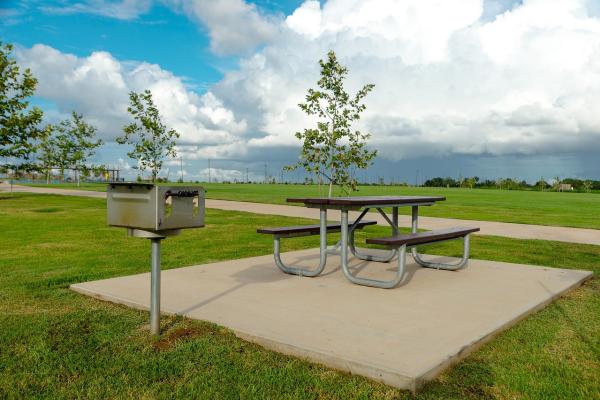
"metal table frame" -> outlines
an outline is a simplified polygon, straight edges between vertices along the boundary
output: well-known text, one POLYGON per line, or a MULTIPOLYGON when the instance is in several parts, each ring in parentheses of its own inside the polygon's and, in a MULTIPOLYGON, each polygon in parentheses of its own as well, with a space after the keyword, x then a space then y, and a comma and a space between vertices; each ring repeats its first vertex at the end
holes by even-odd
MULTIPOLYGON (((353 232, 354 225, 367 213, 369 209, 367 206, 352 226, 348 227, 348 214, 350 210, 347 208, 341 208, 341 243, 347 243, 347 246, 341 246, 341 264, 343 272, 347 279, 353 283, 361 285, 387 289, 395 287, 403 281, 405 274, 406 253, 407 245, 402 245, 397 249, 391 250, 391 254, 387 256, 378 258, 370 255, 363 255, 355 251, 353 232), (387 281, 364 278, 358 277, 351 272, 348 265, 348 248, 356 256, 364 260, 369 260, 389 262, 396 258, 398 263, 395 278, 387 281)), ((449 270, 457 270, 464 267, 468 261, 470 242, 468 234, 464 239, 463 256, 459 262, 452 264, 425 261, 418 252, 417 246, 411 246, 411 253, 414 260, 422 267, 449 270)), ((382 209, 384 207, 376 207, 378 211, 391 226, 393 231, 393 235, 397 235, 399 231, 398 220, 398 205, 393 205, 392 210, 393 219, 391 221, 382 209)), ((434 203, 427 204, 412 204, 411 229, 411 233, 417 233, 418 229, 418 210, 419 206, 428 206, 434 203)))
POLYGON ((406 244, 396 249, 390 250, 386 256, 377 256, 358 252, 355 247, 353 229, 355 224, 361 220, 371 208, 375 208, 392 228, 392 235, 395 236, 399 234, 400 227, 398 221, 398 208, 401 206, 411 206, 413 210, 413 228, 415 233, 417 228, 418 210, 418 206, 430 206, 434 204, 432 201, 428 203, 408 204, 393 204, 378 205, 374 207, 366 206, 353 224, 348 226, 350 207, 340 207, 341 215, 341 237, 340 242, 348 244, 345 246, 341 246, 340 254, 342 271, 347 279, 353 283, 361 285, 387 289, 392 288, 400 284, 405 275, 406 244), (358 277, 351 272, 348 263, 348 249, 356 257, 363 260, 385 262, 390 262, 396 257, 398 261, 395 277, 393 279, 385 281, 358 277), (392 219, 389 218, 383 209, 392 207, 392 219))
MULTIPOLYGON (((340 205, 305 203, 306 208, 320 208, 320 261, 318 267, 312 270, 286 266, 281 259, 280 237, 275 236, 274 253, 276 265, 285 273, 311 277, 318 276, 325 268, 328 254, 340 254, 342 271, 347 279, 356 284, 381 288, 392 288, 401 283, 405 275, 405 269, 406 245, 390 250, 385 256, 365 253, 357 250, 355 243, 354 232, 357 225, 372 208, 376 209, 391 227, 393 236, 399 234, 398 207, 408 206, 412 207, 411 232, 416 233, 418 229, 418 206, 432 206, 437 200, 432 201, 416 201, 412 203, 402 202, 403 203, 391 202, 387 204, 358 204, 340 205), (362 260, 382 262, 390 262, 396 258, 398 262, 395 278, 385 281, 358 277, 351 272, 348 263, 348 251, 354 256, 362 260), (327 209, 341 210, 341 237, 337 244, 331 247, 327 246, 327 209), (363 210, 355 221, 349 226, 349 212, 363 210), (391 218, 385 213, 384 208, 392 208, 391 218)), ((456 270, 465 266, 468 261, 469 247, 469 234, 464 239, 463 257, 459 262, 452 264, 425 261, 418 252, 416 246, 411 246, 411 255, 418 264, 424 267, 448 270, 456 270)))

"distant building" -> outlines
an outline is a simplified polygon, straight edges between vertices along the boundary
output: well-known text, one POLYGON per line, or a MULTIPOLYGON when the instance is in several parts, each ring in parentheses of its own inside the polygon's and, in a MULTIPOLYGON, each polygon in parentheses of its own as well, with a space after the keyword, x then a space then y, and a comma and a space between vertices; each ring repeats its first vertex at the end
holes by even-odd
POLYGON ((561 183, 560 185, 559 183, 558 191, 571 191, 573 190, 573 186, 571 184, 565 183, 561 183))

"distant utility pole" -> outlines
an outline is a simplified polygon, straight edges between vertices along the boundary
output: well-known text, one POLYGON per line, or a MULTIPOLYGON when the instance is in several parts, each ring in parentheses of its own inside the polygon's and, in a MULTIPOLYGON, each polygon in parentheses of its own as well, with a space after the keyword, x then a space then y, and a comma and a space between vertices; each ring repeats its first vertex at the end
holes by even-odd
POLYGON ((211 183, 211 161, 212 160, 208 159, 208 182, 211 183))
POLYGON ((248 172, 248 168, 246 168, 246 177, 245 182, 248 183, 249 181, 248 176, 249 178, 248 172))
POLYGON ((265 163, 264 166, 264 182, 267 183, 267 163, 265 163))
POLYGON ((183 181, 183 161, 181 156, 180 158, 180 179, 182 183, 183 181))
POLYGON ((283 184, 283 181, 284 171, 282 168, 281 173, 280 183, 283 184))

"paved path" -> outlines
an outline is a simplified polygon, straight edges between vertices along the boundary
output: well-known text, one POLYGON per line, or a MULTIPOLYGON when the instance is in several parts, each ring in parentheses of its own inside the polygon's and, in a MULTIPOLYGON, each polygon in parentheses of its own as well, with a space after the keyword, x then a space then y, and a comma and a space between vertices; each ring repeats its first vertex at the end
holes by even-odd
MULTIPOLYGON (((480 221, 440 218, 427 217, 419 217, 419 227, 425 229, 436 229, 454 226, 477 226, 481 228, 480 234, 523 239, 535 239, 587 244, 600 245, 600 230, 591 229, 521 224, 487 221, 480 221)), ((295 206, 206 199, 206 207, 218 209, 249 212, 258 214, 262 214, 319 219, 319 210, 295 206)), ((102 192, 68 189, 47 188, 23 186, 13 186, 13 192, 24 192, 105 198, 106 194, 102 192)), ((371 213, 366 218, 376 221, 380 224, 387 224, 379 214, 371 213)), ((404 226, 410 226, 410 217, 400 215, 400 223, 404 226)), ((329 211, 329 218, 334 221, 340 218, 339 212, 329 211)), ((10 190, 10 185, 0 184, 0 190, 10 190)))

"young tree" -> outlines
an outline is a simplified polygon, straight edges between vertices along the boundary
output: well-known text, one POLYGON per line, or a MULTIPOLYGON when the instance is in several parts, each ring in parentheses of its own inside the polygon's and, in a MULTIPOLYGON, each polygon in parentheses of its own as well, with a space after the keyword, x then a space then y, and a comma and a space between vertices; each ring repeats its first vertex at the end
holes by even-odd
POLYGON ((134 146, 133 150, 128 152, 128 156, 133 159, 137 160, 138 164, 135 168, 142 170, 150 169, 152 173, 152 181, 155 182, 166 157, 176 157, 177 155, 175 148, 176 144, 176 139, 180 137, 179 133, 172 129, 168 130, 161 120, 158 109, 154 104, 151 91, 147 90, 142 93, 131 92, 129 96, 130 98, 130 105, 127 110, 132 116, 135 121, 123 128, 124 135, 117 138, 117 142, 121 144, 128 144, 134 146))
POLYGON ((88 168, 85 163, 95 154, 96 148, 103 144, 101 139, 95 140, 96 128, 90 124, 86 123, 82 115, 73 111, 71 119, 66 119, 62 121, 57 125, 48 125, 43 131, 37 146, 38 150, 38 159, 41 169, 46 172, 47 182, 52 168, 59 168, 61 180, 64 179, 64 171, 69 168, 75 169, 78 186, 79 180, 80 172, 85 172, 88 168))
POLYGON ((11 44, 4 44, 0 43, 0 157, 7 157, 25 159, 35 150, 34 142, 41 132, 38 127, 43 115, 42 110, 37 107, 29 108, 28 98, 34 94, 37 82, 28 68, 22 74, 18 65, 11 55, 13 48, 11 44))
POLYGON ((102 140, 95 138, 97 129, 85 121, 82 114, 79 114, 73 111, 70 119, 63 120, 56 128, 56 140, 59 150, 59 157, 57 161, 60 168, 62 177, 66 168, 74 168, 78 187, 80 183, 80 170, 83 170, 87 161, 95 154, 97 148, 103 144, 102 140))
POLYGON ((55 167, 58 163, 58 158, 59 150, 55 135, 54 134, 54 127, 51 125, 47 125, 43 130, 40 136, 40 140, 37 146, 38 157, 37 157, 40 168, 46 175, 46 183, 50 184, 50 175, 53 167, 55 167))
POLYGON ((374 84, 367 84, 352 97, 345 91, 344 83, 348 70, 338 62, 334 51, 329 51, 327 61, 320 60, 321 76, 318 82, 319 89, 309 89, 307 94, 305 103, 300 103, 299 107, 309 116, 315 116, 319 118, 316 128, 308 128, 301 132, 296 132, 295 136, 303 142, 299 162, 287 169, 302 167, 309 173, 316 173, 320 181, 324 177, 329 183, 328 196, 331 198, 333 185, 338 185, 346 192, 356 190, 357 184, 355 177, 356 169, 365 169, 370 165, 377 152, 368 150, 366 146, 370 134, 352 130, 352 123, 360 120, 360 115, 367 107, 361 102, 365 96, 374 88, 374 84))

